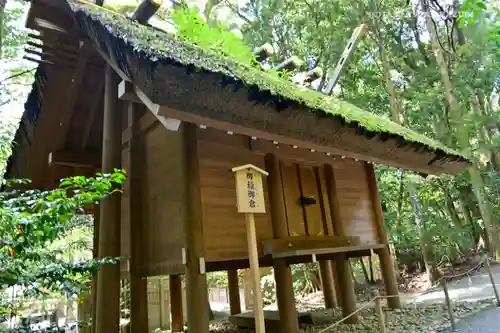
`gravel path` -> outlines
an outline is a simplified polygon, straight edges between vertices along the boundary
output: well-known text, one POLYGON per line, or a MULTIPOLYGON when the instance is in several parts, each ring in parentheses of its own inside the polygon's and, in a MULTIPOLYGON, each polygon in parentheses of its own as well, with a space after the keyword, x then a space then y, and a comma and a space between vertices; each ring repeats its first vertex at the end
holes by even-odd
POLYGON ((461 320, 457 325, 458 332, 463 333, 497 333, 500 331, 499 327, 500 321, 500 307, 494 307, 481 311, 474 315, 469 318, 461 320))

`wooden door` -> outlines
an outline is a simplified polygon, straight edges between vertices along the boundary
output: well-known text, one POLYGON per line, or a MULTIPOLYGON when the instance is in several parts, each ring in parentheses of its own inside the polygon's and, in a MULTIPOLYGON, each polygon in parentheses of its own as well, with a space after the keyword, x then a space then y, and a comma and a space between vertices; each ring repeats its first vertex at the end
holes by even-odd
POLYGON ((322 173, 322 168, 300 165, 292 163, 288 164, 282 162, 281 167, 283 183, 283 193, 285 200, 289 236, 319 236, 328 234, 333 236, 331 218, 328 209, 326 190, 322 173))

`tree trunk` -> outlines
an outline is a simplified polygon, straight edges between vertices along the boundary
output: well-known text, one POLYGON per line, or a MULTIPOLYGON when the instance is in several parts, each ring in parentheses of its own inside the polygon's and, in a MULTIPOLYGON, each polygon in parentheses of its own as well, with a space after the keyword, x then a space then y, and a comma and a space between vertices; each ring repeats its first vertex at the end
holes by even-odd
POLYGON ((412 204, 416 226, 419 234, 420 245, 422 252, 422 257, 424 264, 426 272, 428 275, 431 282, 434 283, 435 279, 434 271, 436 271, 433 260, 432 255, 432 251, 429 247, 426 240, 427 237, 421 213, 421 208, 420 199, 418 195, 417 191, 412 184, 408 186, 409 188, 412 204))
MULTIPOLYGON (((444 87, 446 100, 449 107, 450 123, 450 129, 456 131, 455 136, 459 147, 464 150, 470 145, 469 140, 469 134, 467 131, 467 127, 462 125, 463 119, 462 111, 457 100, 446 61, 439 41, 437 32, 431 15, 431 11, 426 0, 421 0, 421 5, 435 58, 443 87, 444 87)), ((484 188, 484 184, 479 171, 476 166, 472 166, 468 170, 473 190, 479 204, 480 212, 486 228, 490 245, 489 250, 489 254, 495 258, 500 258, 499 237, 490 203, 486 199, 484 188)))
MULTIPOLYGON (((381 32, 378 28, 377 22, 374 22, 374 25, 377 30, 377 34, 379 38, 378 42, 380 59, 381 60, 384 79, 388 95, 392 118, 393 121, 398 124, 402 124, 403 120, 401 106, 398 100, 394 84, 390 72, 390 66, 389 57, 385 49, 384 40, 382 37, 381 32)), ((413 211, 414 217, 419 233, 420 247, 426 270, 426 271, 433 282, 433 267, 431 259, 432 258, 431 251, 427 245, 423 227, 423 221, 421 211, 420 200, 416 188, 410 185, 408 188, 413 205, 413 211)), ((402 179, 403 175, 401 173, 401 187, 402 185, 402 179)))
POLYGON ((8 0, 0 0, 0 61, 3 57, 3 42, 4 38, 5 14, 5 9, 7 1, 8 0))

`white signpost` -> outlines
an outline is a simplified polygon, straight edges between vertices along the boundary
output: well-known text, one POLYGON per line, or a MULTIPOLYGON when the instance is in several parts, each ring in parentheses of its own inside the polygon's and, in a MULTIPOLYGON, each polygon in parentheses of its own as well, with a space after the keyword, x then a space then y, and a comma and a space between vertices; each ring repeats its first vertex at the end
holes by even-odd
POLYGON ((235 174, 236 183, 237 207, 239 213, 245 213, 246 217, 246 229, 249 257, 252 286, 254 299, 255 315, 255 329, 256 333, 265 333, 264 316, 260 282, 260 278, 258 258, 257 242, 254 215, 254 213, 265 213, 265 204, 263 188, 263 176, 268 176, 267 172, 251 164, 241 166, 231 169, 235 174))

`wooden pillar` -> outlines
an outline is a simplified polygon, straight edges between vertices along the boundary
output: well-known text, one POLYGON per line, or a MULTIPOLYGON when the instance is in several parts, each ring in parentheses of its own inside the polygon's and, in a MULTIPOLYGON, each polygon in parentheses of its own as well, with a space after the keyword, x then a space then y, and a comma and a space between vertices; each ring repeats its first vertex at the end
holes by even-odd
POLYGON ((171 319, 171 332, 176 333, 184 331, 184 320, 182 302, 182 281, 180 275, 170 275, 169 278, 170 303, 171 319))
POLYGON ((229 296, 230 310, 230 314, 233 315, 240 314, 241 312, 240 290, 239 288, 238 271, 236 270, 228 270, 228 284, 229 296))
MULTIPOLYGON (((122 145, 121 140, 122 126, 122 111, 121 104, 118 100, 118 77, 108 65, 105 71, 105 85, 103 131, 102 160, 102 173, 112 173, 115 168, 121 168, 121 155, 122 145)), ((118 332, 120 315, 120 264, 105 264, 100 267, 98 274, 96 322, 96 333, 118 332)), ((121 197, 119 191, 101 200, 100 211, 99 240, 99 257, 118 257, 120 253, 120 235, 121 197)))
POLYGON ((329 260, 325 261, 320 261, 319 263, 320 269, 320 273, 325 304, 325 308, 329 309, 337 307, 337 304, 335 294, 334 279, 331 265, 329 260))
POLYGON ((329 260, 330 266, 331 266, 332 274, 334 281, 334 285, 336 298, 337 306, 342 306, 342 299, 341 297, 342 289, 338 279, 338 274, 336 266, 336 262, 333 260, 329 260))
POLYGON ((142 204, 144 192, 142 186, 145 182, 145 172, 143 167, 145 158, 144 153, 145 152, 144 141, 140 134, 140 110, 138 105, 128 101, 128 125, 131 131, 131 136, 128 142, 128 178, 129 186, 128 190, 129 198, 127 205, 130 227, 129 250, 130 256, 129 261, 130 267, 130 333, 141 333, 148 332, 147 279, 142 277, 142 268, 141 263, 143 256, 143 240, 145 235, 142 229, 143 223, 142 204))
MULTIPOLYGON (((344 317, 356 311, 356 298, 352 276, 351 268, 348 259, 344 253, 339 253, 335 262, 337 273, 338 281, 341 288, 340 291, 339 299, 341 299, 342 308, 344 317)), ((324 168, 325 170, 325 175, 331 215, 335 234, 339 236, 346 236, 342 219, 340 212, 340 204, 339 204, 335 177, 333 167, 327 163, 324 168)), ((355 314, 345 321, 348 323, 354 324, 359 322, 358 314, 355 314)))
MULTIPOLYGON (((97 296, 97 291, 98 273, 95 271, 92 275, 91 296, 92 297, 91 304, 91 333, 95 333, 96 323, 97 296)), ((93 257, 94 259, 98 258, 99 231, 100 211, 100 206, 94 204, 93 219, 94 217, 93 226, 94 231, 93 234, 93 257)))
POLYGON ((200 180, 197 137, 197 125, 183 122, 182 132, 183 138, 183 167, 185 175, 185 219, 184 224, 185 228, 186 274, 187 322, 189 332, 204 333, 209 333, 209 313, 207 310, 207 304, 209 304, 205 272, 200 271, 201 262, 204 262, 205 251, 203 237, 203 225, 202 221, 200 180))
MULTIPOLYGON (((274 272, 279 313, 280 317, 279 332, 299 333, 298 318, 295 303, 292 280, 291 269, 284 259, 274 259, 274 272)), ((270 173, 267 179, 270 211, 272 223, 274 238, 284 238, 288 237, 288 233, 284 198, 282 188, 282 179, 279 161, 274 154, 268 154, 265 159, 266 167, 266 171, 270 173)))
MULTIPOLYGON (((394 296, 399 295, 396 274, 393 262, 394 262, 391 254, 389 248, 387 233, 385 228, 382 207, 380 200, 375 173, 374 169, 372 164, 365 163, 366 174, 374 213, 375 223, 377 229, 380 242, 386 246, 378 251, 381 271, 384 282, 386 295, 394 296)), ((389 308, 401 308, 401 302, 399 297, 392 297, 387 299, 389 308)))

